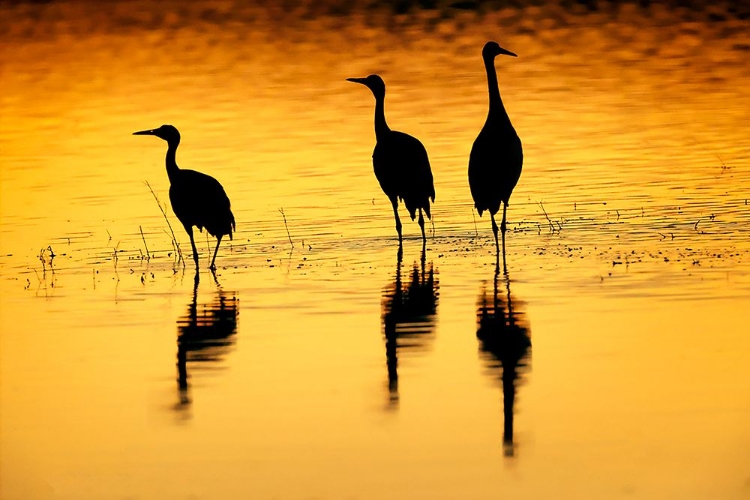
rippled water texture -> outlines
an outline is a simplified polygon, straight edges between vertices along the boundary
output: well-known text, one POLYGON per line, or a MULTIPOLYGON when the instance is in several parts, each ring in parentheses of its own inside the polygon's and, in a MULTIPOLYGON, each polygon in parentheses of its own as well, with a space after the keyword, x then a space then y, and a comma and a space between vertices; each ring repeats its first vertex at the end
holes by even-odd
POLYGON ((0 498, 47 499, 563 498, 750 499, 750 341, 747 331, 750 296, 750 8, 741 2, 698 7, 598 3, 596 10, 571 2, 502 7, 502 3, 352 3, 240 2, 235 1, 0 2, 0 498), (520 56, 496 59, 501 94, 524 146, 524 170, 508 209, 507 272, 496 270, 490 221, 474 214, 467 179, 468 152, 487 115, 487 88, 480 47, 491 38, 520 56), (424 254, 417 225, 403 211, 404 258, 398 259, 392 211, 372 172, 374 99, 368 90, 345 79, 379 73, 387 83, 386 114, 390 127, 418 136, 429 152, 437 195, 424 254), (206 269, 214 240, 196 232, 202 272, 194 277, 187 236, 169 208, 164 141, 132 132, 173 123, 182 134, 177 163, 215 176, 226 188, 238 224, 233 241, 223 240, 215 278, 206 269), (179 261, 169 224, 188 263, 179 261))

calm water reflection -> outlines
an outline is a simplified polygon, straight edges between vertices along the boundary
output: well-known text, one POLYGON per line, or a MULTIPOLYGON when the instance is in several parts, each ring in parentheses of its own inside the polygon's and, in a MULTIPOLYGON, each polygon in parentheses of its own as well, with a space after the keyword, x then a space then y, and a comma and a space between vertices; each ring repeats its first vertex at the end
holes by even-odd
POLYGON ((394 281, 388 284, 383 291, 382 310, 382 320, 386 351, 386 361, 388 377, 389 408, 397 408, 400 400, 398 367, 399 361, 399 351, 404 355, 415 357, 425 352, 434 338, 434 331, 436 323, 439 292, 439 282, 432 262, 426 263, 426 255, 423 249, 419 263, 415 262, 407 274, 406 283, 402 282, 402 266, 403 254, 399 250, 394 281))
MULTIPOLYGON (((750 299, 750 64, 750 21, 741 2, 593 2, 551 1, 527 2, 397 2, 360 1, 276 2, 220 0, 0 2, 0 497, 4 500, 199 499, 547 499, 748 499, 750 451, 750 347, 746 305, 750 299), (178 164, 219 178, 230 194, 238 232, 220 248, 219 286, 206 273, 197 289, 189 269, 176 268, 172 235, 144 180, 166 204, 169 184, 157 145, 131 137, 146 124, 172 123, 185 133, 178 164), (379 73, 388 83, 387 119, 425 143, 437 192, 426 258, 420 258, 417 232, 406 234, 404 262, 396 262, 393 217, 372 170, 372 100, 354 98, 346 76, 379 73), (494 273, 495 245, 485 219, 474 218, 467 174, 469 151, 487 114, 487 86, 480 48, 491 38, 520 56, 497 70, 502 97, 525 148, 524 173, 513 195, 506 245, 510 277, 494 273), (533 374, 529 372, 531 323, 533 327, 533 374)), ((168 205, 165 210, 183 250, 190 245, 168 205)), ((204 232, 195 241, 201 255, 214 251, 204 232)))
POLYGON ((478 298, 477 321, 477 337, 480 342, 480 351, 491 376, 502 380, 503 402, 503 448, 505 456, 515 456, 514 432, 514 410, 517 386, 521 384, 529 370, 529 364, 531 352, 530 326, 527 321, 523 303, 513 299, 510 288, 511 280, 506 272, 501 278, 499 266, 496 267, 492 283, 492 293, 488 292, 486 284, 478 298), (499 285, 500 280, 504 286, 499 285))
POLYGON ((189 379, 194 378, 197 373, 208 372, 222 368, 223 360, 235 345, 239 314, 238 300, 233 292, 226 291, 215 281, 217 289, 214 294, 211 301, 198 307, 198 294, 200 275, 197 271, 194 278, 193 296, 186 315, 177 319, 177 358, 179 403, 175 408, 180 412, 187 412, 192 402, 189 379))

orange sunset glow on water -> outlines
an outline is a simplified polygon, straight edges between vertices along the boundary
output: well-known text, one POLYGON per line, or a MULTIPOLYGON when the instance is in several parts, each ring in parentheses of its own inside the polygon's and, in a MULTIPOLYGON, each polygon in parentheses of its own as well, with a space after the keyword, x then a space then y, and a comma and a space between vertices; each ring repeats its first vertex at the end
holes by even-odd
POLYGON ((740 1, 714 4, 626 2, 345 2, 113 1, 0 2, 0 499, 461 499, 520 498, 750 499, 750 205, 750 8, 740 1), (488 114, 488 87, 481 47, 490 39, 519 56, 494 59, 502 102, 523 145, 523 171, 508 204, 504 257, 497 258, 489 214, 476 212, 466 176, 470 152, 488 114), (418 138, 428 153, 436 191, 423 249, 420 227, 401 205, 402 253, 390 203, 373 172, 375 98, 370 90, 348 80, 379 74, 386 85, 385 114, 389 126, 418 138), (237 229, 222 239, 213 273, 208 269, 217 240, 205 231, 194 233, 200 269, 196 275, 190 241, 170 202, 165 139, 133 134, 166 124, 180 130, 176 164, 217 178, 230 200, 237 229))

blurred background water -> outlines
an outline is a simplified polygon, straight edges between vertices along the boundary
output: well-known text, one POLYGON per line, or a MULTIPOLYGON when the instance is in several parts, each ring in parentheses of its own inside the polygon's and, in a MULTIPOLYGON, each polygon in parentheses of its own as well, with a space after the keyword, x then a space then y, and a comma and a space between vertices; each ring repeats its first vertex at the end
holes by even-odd
MULTIPOLYGON (((746 334, 750 293, 750 141, 750 6, 745 2, 411 2, 56 1, 0 3, 0 430, 1 498, 439 498, 749 498, 750 340, 746 334), (491 223, 473 213, 466 175, 468 154, 488 110, 481 47, 490 38, 520 56, 496 59, 501 94, 525 149, 524 170, 509 207, 507 275, 495 273, 491 223), (167 123, 183 134, 177 164, 213 175, 225 186, 238 222, 234 240, 221 242, 217 278, 176 261, 171 232, 146 182, 163 205, 168 202, 163 140, 130 134, 167 123), (379 73, 387 83, 386 114, 391 127, 419 137, 429 152, 437 193, 426 251, 422 256, 418 226, 404 217, 404 259, 398 262, 392 212, 372 173, 374 100, 368 91, 344 79, 379 73)), ((168 205, 165 210, 183 250, 190 244, 168 205)), ((213 243, 196 233, 204 270, 213 243)))

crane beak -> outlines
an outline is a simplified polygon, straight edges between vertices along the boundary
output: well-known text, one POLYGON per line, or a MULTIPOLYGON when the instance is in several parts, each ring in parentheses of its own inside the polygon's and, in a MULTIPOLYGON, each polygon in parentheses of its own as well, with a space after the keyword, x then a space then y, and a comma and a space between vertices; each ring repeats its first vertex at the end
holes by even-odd
POLYGON ((364 78, 348 78, 345 80, 352 82, 358 83, 361 84, 366 85, 366 79, 364 78))
POLYGON ((155 130, 144 130, 142 131, 138 131, 133 133, 133 135, 156 135, 155 132, 155 130))
POLYGON ((499 47, 499 51, 498 54, 501 55, 506 55, 514 57, 517 57, 517 54, 516 54, 501 47, 499 47))

